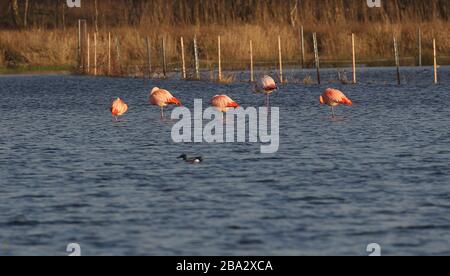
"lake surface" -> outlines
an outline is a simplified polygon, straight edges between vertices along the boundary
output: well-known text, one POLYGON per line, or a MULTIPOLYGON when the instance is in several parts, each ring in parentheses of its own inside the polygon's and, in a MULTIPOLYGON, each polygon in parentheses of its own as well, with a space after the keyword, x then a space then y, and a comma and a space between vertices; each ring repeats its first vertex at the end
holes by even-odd
MULTIPOLYGON (((66 255, 66 244, 79 242, 83 255, 366 255, 368 243, 379 243, 384 255, 450 255, 450 68, 440 68, 441 85, 432 85, 432 68, 402 68, 402 86, 396 86, 394 69, 360 69, 358 86, 336 83, 336 70, 324 70, 322 85, 285 84, 271 99, 271 105, 280 107, 280 149, 276 154, 260 154, 260 144, 242 143, 220 144, 176 144, 170 139, 173 122, 159 120, 159 109, 148 105, 148 92, 154 85, 169 89, 188 107, 192 107, 194 99, 204 99, 205 105, 217 93, 229 94, 244 107, 264 105, 264 96, 252 94, 248 83, 221 85, 203 82, 97 78, 73 76, 48 76, 0 77, 0 255, 66 255), (331 120, 329 109, 319 105, 318 98, 327 86, 343 89, 356 105, 337 109, 339 120, 331 120), (114 123, 108 110, 110 101, 121 96, 131 107, 120 123, 114 123), (204 156, 204 164, 192 166, 176 159, 182 153, 204 156)), ((295 73, 300 80, 308 73, 314 76, 314 71, 293 72, 286 72, 288 79, 295 73)))

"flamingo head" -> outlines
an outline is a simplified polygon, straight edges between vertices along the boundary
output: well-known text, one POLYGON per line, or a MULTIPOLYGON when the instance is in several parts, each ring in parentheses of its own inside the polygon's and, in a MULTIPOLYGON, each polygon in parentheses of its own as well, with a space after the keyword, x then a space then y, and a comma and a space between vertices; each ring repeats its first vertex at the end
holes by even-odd
POLYGON ((151 90, 151 94, 155 93, 157 91, 161 89, 159 87, 155 87, 151 90))
POLYGON ((325 104, 325 102, 323 96, 320 96, 320 104, 323 104, 321 105, 325 104))

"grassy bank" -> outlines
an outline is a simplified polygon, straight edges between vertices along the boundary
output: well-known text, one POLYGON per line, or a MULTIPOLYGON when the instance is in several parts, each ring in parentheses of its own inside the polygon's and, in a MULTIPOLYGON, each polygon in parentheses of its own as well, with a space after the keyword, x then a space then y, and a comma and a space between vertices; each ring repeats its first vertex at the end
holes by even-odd
POLYGON ((51 73, 60 74, 70 74, 75 72, 75 68, 73 66, 69 65, 62 65, 60 66, 29 66, 5 67, 0 67, 0 74, 3 75, 29 74, 53 74, 51 73))
MULTIPOLYGON (((244 69, 248 67, 249 59, 249 41, 253 40, 255 64, 259 67, 276 67, 278 58, 278 34, 282 39, 283 58, 287 66, 298 66, 301 60, 299 28, 293 28, 287 24, 279 26, 242 25, 194 27, 196 26, 176 27, 167 26, 156 29, 142 28, 131 28, 99 29, 97 55, 99 74, 106 73, 108 61, 108 32, 112 32, 112 65, 116 72, 125 72, 145 67, 147 60, 145 37, 149 37, 151 41, 152 62, 155 70, 161 70, 162 59, 161 48, 163 36, 166 41, 166 52, 169 70, 179 69, 181 64, 180 36, 184 37, 185 41, 187 65, 190 69, 194 67, 192 38, 198 36, 202 68, 214 68, 217 63, 217 36, 222 35, 222 53, 224 69, 244 69)), ((313 66, 313 56, 312 33, 317 32, 319 40, 319 47, 322 63, 326 66, 348 66, 351 56, 351 32, 357 35, 357 55, 359 62, 369 66, 393 65, 393 52, 392 39, 394 35, 398 37, 403 65, 414 65, 418 56, 417 39, 417 31, 420 25, 422 30, 423 60, 424 64, 432 64, 432 38, 436 38, 438 42, 438 50, 441 65, 448 64, 450 53, 449 23, 442 21, 437 21, 424 24, 383 24, 379 23, 366 24, 305 25, 306 66, 313 66)), ((0 73, 17 73, 37 71, 71 71, 77 65, 77 29, 69 29, 65 31, 36 29, 25 31, 0 31, 0 69, 0 73)), ((93 36, 91 34, 90 65, 94 64, 93 36)))

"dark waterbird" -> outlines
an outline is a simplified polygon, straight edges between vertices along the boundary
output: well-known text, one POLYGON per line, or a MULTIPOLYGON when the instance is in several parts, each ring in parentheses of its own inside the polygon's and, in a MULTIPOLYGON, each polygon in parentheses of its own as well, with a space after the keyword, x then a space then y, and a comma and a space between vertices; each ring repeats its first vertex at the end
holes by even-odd
POLYGON ((203 157, 199 156, 200 157, 189 157, 185 154, 182 155, 178 157, 178 159, 182 159, 186 162, 191 164, 195 164, 202 163, 203 161, 203 157))

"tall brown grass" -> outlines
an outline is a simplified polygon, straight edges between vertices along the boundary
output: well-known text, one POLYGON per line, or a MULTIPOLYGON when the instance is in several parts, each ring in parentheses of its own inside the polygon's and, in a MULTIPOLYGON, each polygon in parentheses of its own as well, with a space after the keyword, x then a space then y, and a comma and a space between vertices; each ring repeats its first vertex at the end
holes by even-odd
MULTIPOLYGON (((162 61, 161 48, 163 36, 166 40, 166 52, 169 70, 179 69, 181 65, 181 56, 180 37, 183 36, 185 41, 187 64, 189 68, 193 68, 193 38, 196 34, 198 38, 202 68, 215 68, 217 61, 217 36, 222 35, 222 62, 225 69, 243 69, 248 67, 249 59, 249 41, 253 40, 254 58, 257 66, 275 68, 278 60, 278 51, 277 36, 281 35, 284 63, 288 66, 299 66, 301 58, 299 28, 294 28, 288 24, 263 26, 254 24, 237 24, 226 26, 213 25, 201 27, 197 26, 174 27, 162 26, 157 29, 125 27, 99 30, 98 50, 98 63, 100 75, 107 72, 107 33, 111 31, 113 38, 112 57, 113 67, 118 68, 115 40, 116 36, 120 44, 120 64, 125 72, 128 68, 142 68, 146 65, 147 55, 145 37, 149 37, 151 41, 153 65, 156 71, 160 71, 162 61)), ((413 65, 417 56, 417 31, 420 25, 423 33, 422 39, 424 62, 429 65, 432 60, 432 38, 436 38, 438 42, 438 50, 441 64, 450 64, 450 39, 448 35, 450 23, 442 20, 423 24, 355 23, 344 23, 331 25, 305 24, 306 62, 310 67, 313 61, 312 46, 312 32, 318 32, 320 54, 323 64, 333 66, 347 66, 351 58, 351 32, 357 33, 357 55, 359 62, 371 65, 388 65, 393 63, 392 38, 398 36, 403 65, 413 65)), ((70 65, 76 70, 77 58, 77 29, 57 30, 46 30, 34 29, 25 31, 0 31, 0 67, 33 66, 51 66, 70 65)), ((93 65, 93 43, 91 43, 91 65, 93 65)))

